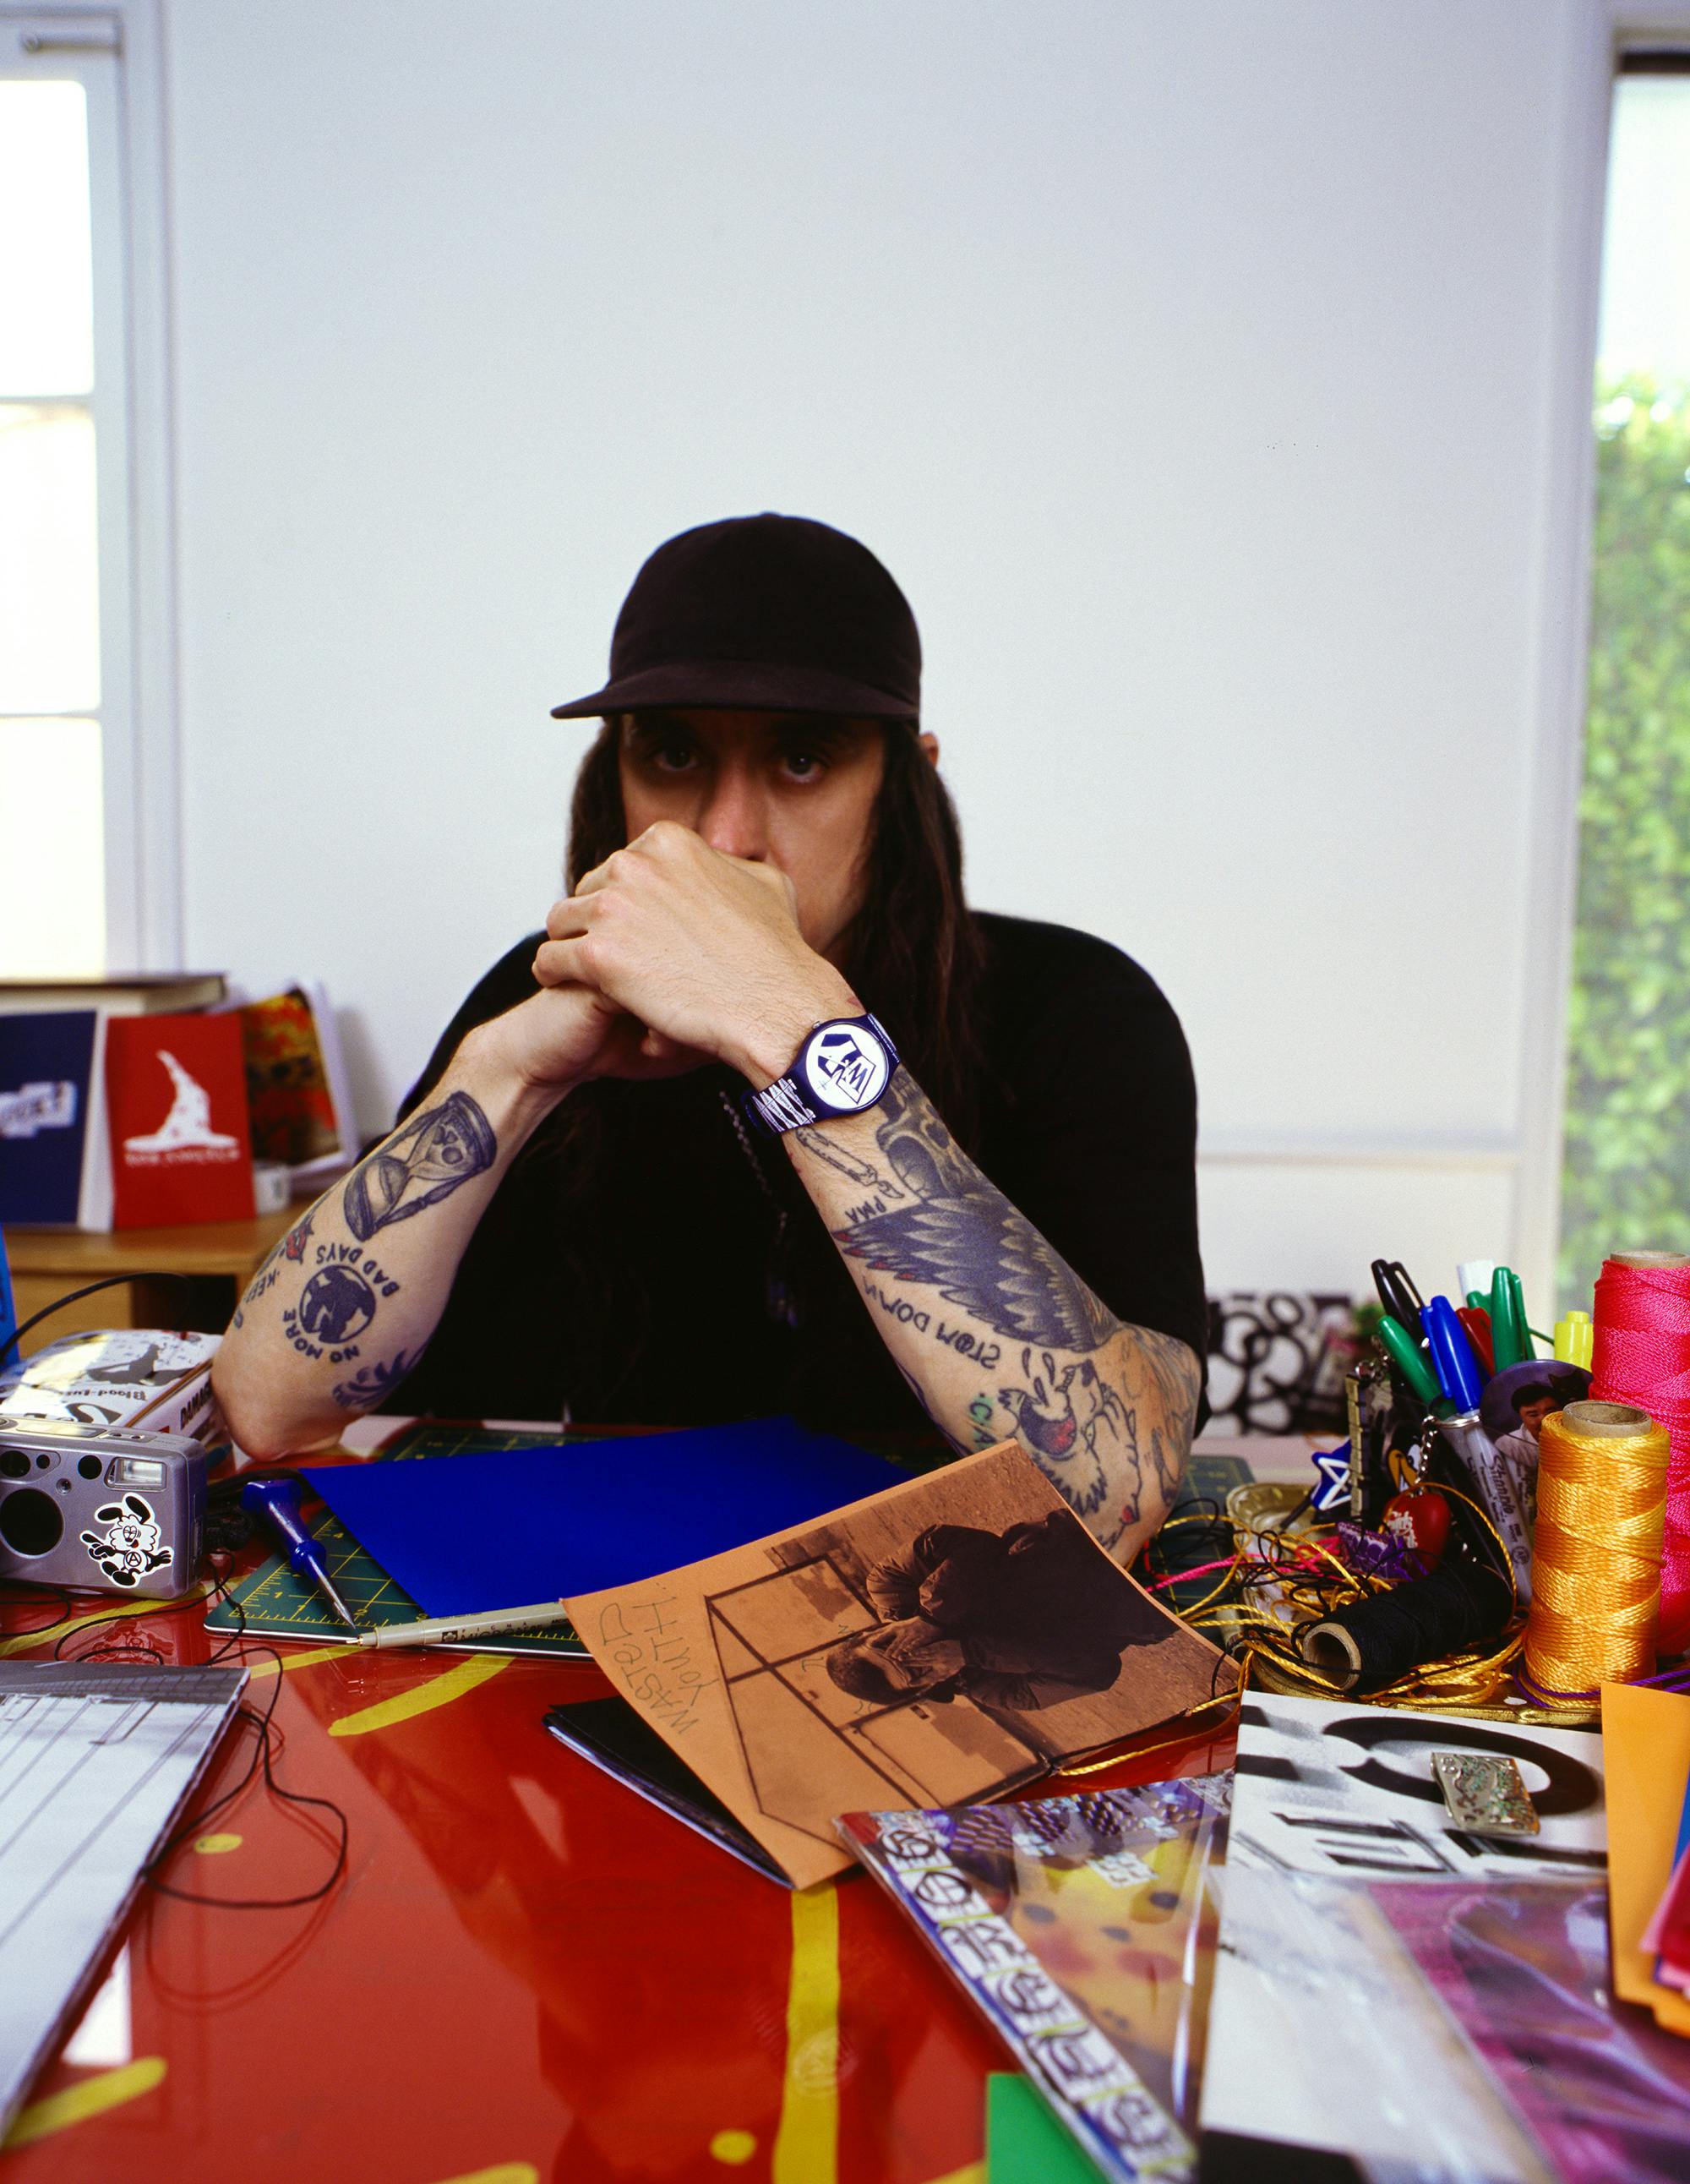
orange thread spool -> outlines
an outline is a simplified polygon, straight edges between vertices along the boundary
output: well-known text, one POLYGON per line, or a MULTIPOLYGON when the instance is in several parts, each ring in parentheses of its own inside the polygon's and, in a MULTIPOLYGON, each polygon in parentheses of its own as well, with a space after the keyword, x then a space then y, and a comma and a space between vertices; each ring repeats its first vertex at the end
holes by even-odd
POLYGON ((1540 1431, 1537 1514, 1532 1574, 1532 1598, 1524 1643, 1527 1674, 1545 1691, 1565 1694, 1592 1692, 1603 1681, 1625 1682, 1653 1672, 1670 1444, 1666 1431, 1634 1405, 1582 1401, 1546 1417, 1540 1431))

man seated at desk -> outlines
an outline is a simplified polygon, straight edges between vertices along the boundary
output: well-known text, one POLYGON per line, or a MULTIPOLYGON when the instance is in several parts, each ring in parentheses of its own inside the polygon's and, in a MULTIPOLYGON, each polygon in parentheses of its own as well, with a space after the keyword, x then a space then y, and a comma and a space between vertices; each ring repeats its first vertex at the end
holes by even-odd
MULTIPOLYGON (((249 1286, 216 1364, 215 1384, 237 1443, 262 1457, 333 1443, 351 1414, 369 1410, 682 1425, 787 1411, 838 1432, 934 1425, 961 1451, 1015 1437, 1106 1547, 1126 1561, 1162 1518, 1185 1462, 1201 1390, 1206 1315, 1195 1225, 1195 1088, 1178 1019, 1149 976, 1117 949, 1076 931, 967 909, 956 820, 920 716, 920 644, 913 614, 890 575, 859 543, 814 521, 765 514, 703 526, 667 542, 643 566, 617 620, 609 684, 555 715, 603 719, 574 790, 566 898, 481 980, 446 1031, 392 1135, 304 1216, 249 1286)), ((1026 727, 1026 794, 1037 794, 1040 744, 1062 733, 1056 715, 1026 727)))

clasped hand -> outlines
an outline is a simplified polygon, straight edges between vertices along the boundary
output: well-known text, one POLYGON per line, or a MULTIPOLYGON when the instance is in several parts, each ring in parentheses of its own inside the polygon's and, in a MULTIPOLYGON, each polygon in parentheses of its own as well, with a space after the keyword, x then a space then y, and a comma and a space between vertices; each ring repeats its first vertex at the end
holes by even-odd
POLYGON ((727 857, 678 824, 659 822, 584 877, 572 896, 553 904, 532 969, 546 992, 514 1012, 508 1023, 531 1011, 529 1031, 545 1053, 528 1056, 525 1073, 570 1081, 593 1076, 651 1077, 678 1073, 712 1059, 727 1062, 754 1083, 767 1083, 787 1068, 807 1029, 822 1017, 855 1013, 859 1006, 842 976, 807 945, 799 929, 793 884, 776 866, 727 857))

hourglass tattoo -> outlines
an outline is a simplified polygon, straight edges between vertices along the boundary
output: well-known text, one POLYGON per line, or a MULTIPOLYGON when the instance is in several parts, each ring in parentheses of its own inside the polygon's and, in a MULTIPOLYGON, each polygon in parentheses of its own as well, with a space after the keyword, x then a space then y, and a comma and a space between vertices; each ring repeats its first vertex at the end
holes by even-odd
POLYGON ((368 1157, 347 1182, 342 1209, 349 1231, 365 1242, 381 1228, 421 1212, 493 1164, 498 1153, 494 1131, 477 1102, 465 1092, 454 1091, 440 1105, 414 1118, 368 1157))

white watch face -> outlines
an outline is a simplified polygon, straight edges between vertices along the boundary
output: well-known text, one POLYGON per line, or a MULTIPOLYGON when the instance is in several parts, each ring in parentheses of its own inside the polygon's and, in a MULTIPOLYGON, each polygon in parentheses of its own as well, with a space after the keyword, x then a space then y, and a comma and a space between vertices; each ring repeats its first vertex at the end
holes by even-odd
POLYGON ((885 1091, 892 1065, 883 1045, 866 1030, 848 1023, 825 1024, 809 1038, 800 1060, 814 1101, 840 1113, 858 1112, 875 1104, 885 1091))

